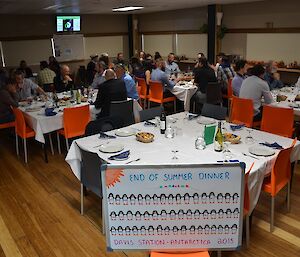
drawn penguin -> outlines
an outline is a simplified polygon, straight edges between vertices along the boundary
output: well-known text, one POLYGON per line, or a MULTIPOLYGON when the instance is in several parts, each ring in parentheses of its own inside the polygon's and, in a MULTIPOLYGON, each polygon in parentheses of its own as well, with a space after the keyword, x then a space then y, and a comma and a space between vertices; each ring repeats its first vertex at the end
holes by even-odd
POLYGON ((134 226, 133 225, 132 230, 133 235, 137 236, 139 231, 137 227, 138 226, 134 226))
POLYGON ((195 204, 199 204, 199 198, 200 198, 198 193, 194 193, 193 196, 193 203, 195 204))
POLYGON ((144 202, 143 196, 140 194, 138 194, 137 200, 138 198, 138 203, 139 205, 143 205, 143 200, 144 202))
POLYGON ((129 226, 126 226, 125 229, 125 235, 130 235, 131 234, 131 230, 129 226))
POLYGON ((204 230, 204 232, 207 236, 210 232, 210 226, 209 225, 205 225, 204 230))
POLYGON ((128 205, 128 197, 125 193, 122 197, 123 206, 124 205, 128 205))
POLYGON ((187 229, 187 228, 184 224, 182 227, 181 225, 180 233, 181 231, 181 235, 186 235, 187 229))
POLYGON ((110 229, 111 234, 114 236, 117 234, 117 230, 113 225, 110 229))
POLYGON ((113 203, 114 205, 114 197, 112 193, 111 192, 108 196, 108 203, 112 205, 113 203))
POLYGON ((170 234, 170 230, 169 226, 166 226, 164 229, 164 233, 165 235, 169 235, 170 234))
POLYGON ((123 229, 120 225, 118 228, 118 235, 121 236, 123 235, 123 229))
POLYGON ((166 203, 166 195, 165 194, 161 194, 159 198, 160 198, 160 203, 161 205, 165 205, 166 203))
POLYGON ((236 234, 237 232, 238 227, 237 224, 233 224, 231 227, 231 232, 232 234, 236 234))
POLYGON ((159 199, 157 195, 155 193, 153 196, 153 203, 154 205, 158 205, 159 203, 159 199))
POLYGON ((219 204, 223 203, 223 194, 221 193, 220 192, 217 196, 217 201, 219 204))
POLYGON ((181 204, 181 195, 180 194, 176 194, 175 199, 176 199, 176 203, 177 205, 181 204))
POLYGON ((186 213, 186 218, 189 220, 193 219, 192 218, 192 212, 189 208, 186 213))
POLYGON ((154 220, 158 220, 158 216, 159 216, 157 211, 155 209, 152 214, 152 219, 154 220))
POLYGON ((210 218, 214 220, 215 218, 216 220, 216 210, 212 209, 210 213, 210 218))
POLYGON ((117 216, 116 213, 117 212, 112 211, 114 212, 111 212, 110 216, 111 220, 115 221, 117 216))
POLYGON ((202 204, 206 204, 207 202, 207 194, 206 193, 202 193, 201 198, 202 204))
POLYGON ((190 202, 190 195, 187 193, 185 193, 184 196, 184 202, 185 204, 189 204, 190 202))
POLYGON ((138 221, 142 220, 141 219, 141 214, 138 210, 135 215, 135 219, 138 221))
POLYGON ((120 195, 117 194, 115 198, 115 203, 116 205, 120 205, 121 198, 120 195))
POLYGON ((203 234, 203 228, 200 224, 197 229, 197 234, 203 234))
POLYGON ((144 236, 146 235, 146 230, 145 226, 142 226, 140 229, 140 234, 144 236))
POLYGON ((170 215, 170 219, 173 220, 177 219, 176 218, 176 212, 173 210, 171 210, 169 214, 170 215))
POLYGON ((126 215, 128 221, 131 221, 133 219, 133 215, 132 211, 129 210, 126 215))
POLYGON ((224 226, 220 225, 218 227, 218 234, 223 234, 223 227, 224 226))
POLYGON ((145 199, 145 201, 146 205, 150 205, 151 203, 151 199, 150 195, 146 194, 145 199))
POLYGON ((232 199, 233 197, 233 203, 238 203, 239 198, 239 194, 238 193, 234 193, 232 199))
POLYGON ((218 214, 218 219, 223 219, 224 215, 224 213, 223 209, 219 209, 218 214))
POLYGON ((172 229, 173 233, 173 235, 178 235, 179 228, 176 226, 175 225, 172 229))
POLYGON ((239 209, 237 208, 235 208, 233 212, 233 216, 234 218, 238 218, 239 214, 239 209))
POLYGON ((174 201, 174 197, 171 193, 168 197, 168 203, 169 205, 173 205, 174 201))
POLYGON ((229 234, 229 229, 230 229, 228 225, 225 225, 224 230, 225 234, 229 234))
POLYGON ((123 211, 120 211, 118 215, 120 221, 123 221, 124 219, 124 215, 123 211))
POLYGON ((145 221, 146 219, 148 221, 150 219, 150 215, 148 211, 145 211, 143 216, 145 221))
POLYGON ((166 210, 162 210, 160 215, 162 220, 166 220, 167 218, 167 214, 166 210))
POLYGON ((231 218, 232 216, 232 211, 228 208, 226 211, 226 218, 231 218))
POLYGON ((225 203, 230 203, 230 199, 231 197, 230 193, 226 193, 225 196, 225 203))
POLYGON ((157 234, 159 235, 163 235, 163 229, 161 225, 158 225, 157 230, 157 234))
POLYGON ((215 196, 214 192, 210 192, 209 197, 209 203, 211 204, 215 203, 215 196))
POLYGON ((216 225, 212 225, 211 228, 211 234, 216 234, 217 229, 216 225))
POLYGON ((136 203, 136 196, 132 194, 131 194, 129 198, 130 205, 135 205, 136 203))
POLYGON ((180 220, 184 219, 185 214, 184 211, 185 210, 180 209, 178 212, 178 219, 180 220))
POLYGON ((190 234, 195 234, 196 229, 194 225, 192 225, 189 230, 190 232, 190 234))
POLYGON ((194 211, 194 219, 200 219, 200 215, 201 215, 200 211, 198 209, 194 211))
POLYGON ((153 236, 154 234, 154 227, 152 225, 148 227, 148 235, 153 236))

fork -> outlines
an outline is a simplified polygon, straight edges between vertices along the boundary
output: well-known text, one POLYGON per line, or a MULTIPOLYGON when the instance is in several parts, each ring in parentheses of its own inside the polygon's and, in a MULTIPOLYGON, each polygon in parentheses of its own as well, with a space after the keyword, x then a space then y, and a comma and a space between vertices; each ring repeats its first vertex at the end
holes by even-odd
POLYGON ((243 155, 249 157, 253 158, 257 160, 261 160, 260 159, 254 156, 244 153, 242 153, 243 155))
POLYGON ((129 163, 135 162, 140 160, 140 158, 139 158, 132 160, 128 162, 125 163, 127 164, 131 164, 129 163))

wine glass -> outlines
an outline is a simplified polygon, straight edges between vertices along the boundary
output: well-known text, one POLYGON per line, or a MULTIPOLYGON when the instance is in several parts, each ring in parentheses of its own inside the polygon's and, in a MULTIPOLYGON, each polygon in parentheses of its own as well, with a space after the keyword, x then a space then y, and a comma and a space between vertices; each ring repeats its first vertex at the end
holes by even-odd
POLYGON ((251 129, 247 129, 248 134, 245 139, 246 144, 250 144, 254 143, 254 139, 251 134, 251 129))
POLYGON ((225 141, 223 144, 223 157, 225 162, 229 161, 233 156, 232 152, 230 151, 229 146, 230 142, 225 141))
POLYGON ((177 160, 178 158, 176 155, 179 151, 175 149, 173 150, 172 151, 173 155, 172 160, 177 160))

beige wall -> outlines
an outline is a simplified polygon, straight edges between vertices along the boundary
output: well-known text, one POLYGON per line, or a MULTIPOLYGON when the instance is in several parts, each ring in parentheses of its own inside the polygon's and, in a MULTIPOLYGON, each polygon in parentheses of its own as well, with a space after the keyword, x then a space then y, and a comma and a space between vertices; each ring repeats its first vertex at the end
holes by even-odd
POLYGON ((230 33, 226 34, 222 41, 222 49, 221 47, 222 52, 230 54, 235 54, 240 55, 244 58, 246 58, 247 38, 247 34, 245 33, 230 33))

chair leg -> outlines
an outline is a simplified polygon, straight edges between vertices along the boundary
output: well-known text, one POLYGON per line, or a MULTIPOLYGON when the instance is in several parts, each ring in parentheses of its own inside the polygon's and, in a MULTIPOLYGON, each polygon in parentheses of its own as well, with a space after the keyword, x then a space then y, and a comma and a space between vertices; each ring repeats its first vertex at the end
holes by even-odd
POLYGON ((81 196, 80 194, 81 200, 80 211, 81 215, 84 215, 84 186, 81 182, 81 196))
POLYGON ((27 147, 26 138, 23 139, 24 149, 24 155, 25 163, 27 164, 28 163, 27 152, 27 147))
POLYGON ((54 155, 54 152, 52 138, 51 133, 49 133, 49 139, 51 151, 52 155, 54 155))
POLYGON ((68 138, 65 138, 66 142, 66 146, 68 152, 69 150, 69 145, 68 138))
POLYGON ((290 211, 290 195, 291 187, 290 189, 291 185, 290 182, 288 182, 287 187, 287 209, 289 213, 290 211))
POLYGON ((270 227, 270 232, 273 232, 274 230, 274 209, 275 201, 275 197, 271 196, 271 212, 270 227))
POLYGON ((16 132, 16 152, 19 157, 19 149, 18 136, 16 132))
POLYGON ((246 248, 250 247, 249 246, 250 240, 250 220, 249 215, 246 215, 246 248))
POLYGON ((58 150, 59 154, 61 154, 61 150, 60 143, 59 133, 57 131, 57 138, 58 150))

